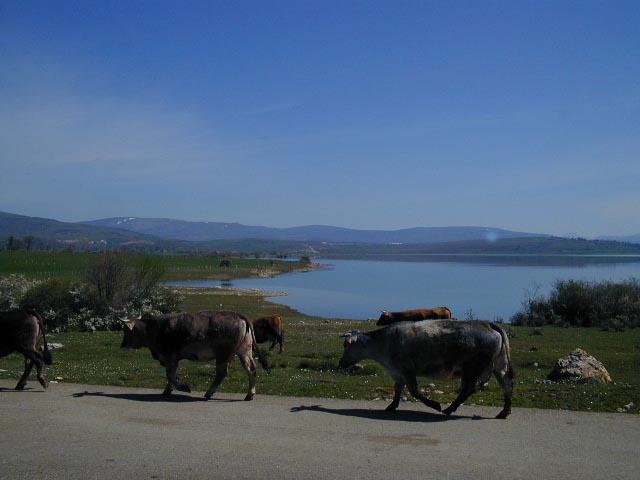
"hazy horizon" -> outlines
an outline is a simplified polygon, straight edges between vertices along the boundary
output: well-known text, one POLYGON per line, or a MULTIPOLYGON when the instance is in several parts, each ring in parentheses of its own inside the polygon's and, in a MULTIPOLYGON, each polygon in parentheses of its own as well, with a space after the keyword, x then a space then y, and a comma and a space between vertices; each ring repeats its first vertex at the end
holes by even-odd
POLYGON ((4 3, 1 11, 0 78, 0 210, 66 221, 80 221, 118 216, 155 217, 273 226, 326 225, 360 229, 393 230, 412 227, 483 226, 528 232, 589 237, 640 234, 640 55, 640 5, 636 2, 581 2, 457 3, 245 2, 238 4, 153 2, 50 3, 25 1, 4 3))

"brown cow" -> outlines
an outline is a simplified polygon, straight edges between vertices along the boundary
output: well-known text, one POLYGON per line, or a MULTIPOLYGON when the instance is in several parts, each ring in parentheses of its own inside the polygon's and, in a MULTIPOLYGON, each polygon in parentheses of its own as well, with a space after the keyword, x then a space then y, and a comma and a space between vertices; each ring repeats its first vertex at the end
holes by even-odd
POLYGON ((432 308, 424 308, 395 312, 383 311, 376 324, 376 325, 381 326, 403 321, 418 321, 432 319, 452 319, 452 312, 448 307, 442 306, 432 308))
POLYGON ((47 344, 43 320, 41 316, 34 311, 13 310, 0 313, 0 358, 15 352, 21 353, 25 359, 25 371, 14 389, 23 390, 32 369, 35 363, 39 383, 46 389, 49 383, 44 372, 44 364, 50 365, 52 361, 52 356, 47 344), (42 334, 44 347, 42 352, 37 348, 38 334, 42 334))
POLYGON ((279 352, 282 353, 283 351, 284 333, 282 317, 279 315, 272 315, 258 318, 252 321, 257 343, 263 343, 269 341, 273 342, 272 343, 269 350, 272 350, 278 342, 279 346, 279 352))
POLYGON ((237 355, 249 377, 249 390, 244 400, 251 400, 255 394, 256 376, 256 367, 252 354, 253 349, 257 350, 258 358, 264 369, 269 373, 269 367, 263 355, 257 348, 252 324, 244 315, 230 311, 201 311, 195 314, 187 313, 173 313, 161 315, 146 315, 139 318, 130 318, 125 321, 124 334, 121 348, 137 348, 148 347, 153 357, 165 367, 168 382, 163 394, 170 395, 174 387, 179 391, 190 392, 189 386, 178 382, 176 375, 179 361, 185 359, 196 361, 205 361, 216 360, 216 369, 215 376, 210 387, 205 394, 205 398, 209 400, 228 373, 228 363, 237 355))

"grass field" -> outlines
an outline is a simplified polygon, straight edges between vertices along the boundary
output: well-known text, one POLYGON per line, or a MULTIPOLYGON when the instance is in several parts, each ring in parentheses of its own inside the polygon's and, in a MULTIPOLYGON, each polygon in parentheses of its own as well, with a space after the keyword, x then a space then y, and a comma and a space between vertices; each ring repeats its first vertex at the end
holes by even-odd
MULTIPOLYGON (((619 332, 604 332, 591 328, 564 328, 550 326, 541 328, 543 336, 533 335, 530 327, 511 327, 516 336, 511 341, 512 355, 517 378, 514 406, 602 411, 612 411, 632 401, 636 406, 630 411, 637 414, 640 401, 640 328, 619 332), (541 384, 557 359, 577 347, 583 348, 605 364, 615 382, 608 385, 594 385, 559 383, 541 384)), ((185 289, 184 310, 219 308, 237 310, 251 317, 269 313, 278 313, 284 316, 286 332, 284 354, 270 353, 269 362, 274 366, 270 375, 259 369, 258 394, 313 396, 358 399, 391 398, 393 382, 379 365, 370 361, 363 362, 364 369, 352 375, 335 369, 342 350, 341 333, 357 328, 365 330, 374 328, 373 322, 327 320, 303 315, 284 306, 272 303, 255 294, 214 289, 185 289)), ((50 334, 50 341, 64 343, 64 348, 54 351, 54 364, 48 368, 49 378, 61 377, 61 381, 82 383, 163 388, 165 384, 164 371, 147 350, 120 350, 121 332, 76 333, 50 334)), ((178 374, 196 390, 206 390, 214 372, 212 364, 183 361, 178 374)), ((457 382, 420 379, 422 387, 428 391, 430 397, 445 403, 455 399, 457 382)), ((221 386, 221 391, 242 392, 246 390, 246 376, 237 361, 231 365, 230 373, 221 386)), ((501 392, 493 378, 488 389, 471 397, 467 402, 482 405, 501 405, 501 392)), ((23 367, 22 357, 13 354, 0 360, 0 378, 19 378, 23 367)), ((41 388, 35 382, 30 387, 41 388)))
MULTIPOLYGON (((227 257, 208 255, 153 255, 153 259, 165 267, 166 271, 165 277, 172 280, 191 279, 219 279, 223 280, 263 275, 267 276, 294 271, 308 270, 310 266, 290 261, 236 257, 228 258, 230 262, 230 267, 221 267, 220 263, 222 259, 227 257)), ((65 278, 79 278, 89 266, 93 264, 102 253, 51 252, 47 251, 0 251, 0 275, 18 273, 41 279, 54 277, 65 278)), ((132 261, 150 255, 138 254, 127 254, 132 261)))

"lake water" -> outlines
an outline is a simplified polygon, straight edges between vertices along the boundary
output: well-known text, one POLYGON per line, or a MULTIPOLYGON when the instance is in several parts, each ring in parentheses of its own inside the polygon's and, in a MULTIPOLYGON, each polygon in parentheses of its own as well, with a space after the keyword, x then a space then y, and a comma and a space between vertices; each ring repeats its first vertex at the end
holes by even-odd
MULTIPOLYGON (((640 276, 640 257, 554 257, 508 256, 449 256, 433 257, 429 256, 417 261, 413 256, 412 261, 370 260, 320 260, 327 268, 311 272, 286 274, 271 278, 238 279, 224 284, 240 288, 254 288, 271 291, 287 291, 287 296, 274 297, 273 301, 288 305, 304 313, 329 318, 365 319, 369 317, 378 317, 380 309, 399 310, 428 306, 446 305, 452 308, 455 317, 463 319, 470 308, 476 318, 489 319, 501 317, 507 320, 518 310, 527 293, 535 290, 546 295, 556 279, 621 280, 640 276)), ((219 286, 222 282, 211 280, 175 282, 171 284, 190 286, 219 286)))

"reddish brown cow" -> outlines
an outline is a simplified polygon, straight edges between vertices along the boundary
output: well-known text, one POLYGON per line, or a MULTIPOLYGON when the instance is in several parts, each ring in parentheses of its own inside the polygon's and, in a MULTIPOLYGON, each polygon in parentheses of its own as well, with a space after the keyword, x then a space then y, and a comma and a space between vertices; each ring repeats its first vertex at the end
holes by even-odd
POLYGON ((50 365, 52 361, 52 356, 47 344, 43 320, 40 315, 32 311, 14 310, 10 311, 0 312, 0 358, 14 352, 18 352, 25 357, 25 369, 23 374, 15 388, 19 390, 23 390, 34 364, 36 367, 38 380, 45 390, 49 384, 44 371, 44 364, 50 365), (37 348, 38 337, 42 334, 44 347, 42 352, 37 348))
POLYGON ((418 321, 430 319, 452 319, 452 312, 448 307, 442 306, 433 308, 424 308, 395 312, 383 311, 376 324, 376 325, 381 326, 403 321, 418 321))
POLYGON ((279 315, 272 315, 258 318, 252 321, 255 333, 257 343, 263 343, 269 341, 273 342, 272 343, 269 350, 272 350, 278 342, 279 346, 279 352, 282 353, 283 351, 284 333, 282 317, 279 315))

